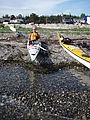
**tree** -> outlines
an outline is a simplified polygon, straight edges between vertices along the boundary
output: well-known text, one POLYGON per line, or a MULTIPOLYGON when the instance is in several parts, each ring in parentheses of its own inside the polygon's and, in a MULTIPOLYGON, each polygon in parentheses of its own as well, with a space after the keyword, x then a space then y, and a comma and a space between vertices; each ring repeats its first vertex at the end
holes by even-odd
POLYGON ((8 14, 7 13, 4 17, 3 15, 3 18, 10 18, 8 14))
POLYGON ((47 16, 40 16, 39 19, 39 23, 43 23, 46 24, 47 22, 47 16))
POLYGON ((17 17, 17 19, 22 19, 23 18, 21 14, 20 13, 17 17))
POLYGON ((36 13, 32 13, 30 16, 30 22, 32 22, 36 23, 40 20, 39 19, 38 15, 34 14, 36 13))
POLYGON ((85 13, 82 13, 80 17, 83 18, 85 17, 85 13))
POLYGON ((13 15, 11 15, 10 18, 11 20, 15 20, 16 17, 13 15))
POLYGON ((29 16, 25 16, 24 18, 24 22, 27 23, 31 22, 30 21, 30 17, 29 16))
POLYGON ((56 15, 51 15, 50 17, 49 15, 48 22, 51 23, 58 23, 62 22, 62 16, 60 15, 54 16, 56 15))
POLYGON ((57 15, 57 22, 60 23, 62 22, 62 16, 61 15, 57 15))

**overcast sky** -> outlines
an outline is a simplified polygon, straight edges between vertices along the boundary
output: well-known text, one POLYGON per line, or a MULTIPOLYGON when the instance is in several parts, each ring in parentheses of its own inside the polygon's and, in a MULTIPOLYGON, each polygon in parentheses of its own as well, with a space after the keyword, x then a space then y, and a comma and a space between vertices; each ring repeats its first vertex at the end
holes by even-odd
POLYGON ((12 15, 10 14, 12 14, 16 15, 21 14, 24 16, 26 15, 30 15, 31 13, 35 13, 39 15, 55 15, 60 14, 64 13, 62 14, 67 14, 71 13, 73 15, 81 15, 81 13, 85 13, 86 15, 90 15, 90 0, 0 0, 0 17, 6 14, 12 15))

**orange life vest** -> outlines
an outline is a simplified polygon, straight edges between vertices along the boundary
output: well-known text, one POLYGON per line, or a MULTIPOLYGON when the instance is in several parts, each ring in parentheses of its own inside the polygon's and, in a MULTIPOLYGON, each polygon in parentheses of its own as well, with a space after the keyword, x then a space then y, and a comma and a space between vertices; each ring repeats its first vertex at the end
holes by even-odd
POLYGON ((30 34, 30 40, 34 40, 32 41, 39 39, 40 37, 38 33, 37 32, 35 33, 30 34))

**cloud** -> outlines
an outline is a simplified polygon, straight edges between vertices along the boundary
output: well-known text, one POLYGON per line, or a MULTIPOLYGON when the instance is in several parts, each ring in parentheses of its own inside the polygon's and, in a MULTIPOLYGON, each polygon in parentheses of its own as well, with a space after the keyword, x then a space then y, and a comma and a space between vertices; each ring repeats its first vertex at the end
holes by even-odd
POLYGON ((6 9, 3 11, 6 11, 7 14, 8 10, 10 14, 11 12, 16 14, 17 13, 19 12, 20 14, 20 12, 25 14, 26 11, 28 14, 33 12, 39 14, 45 14, 49 13, 51 9, 52 9, 57 5, 63 3, 67 1, 70 1, 68 0, 21 0, 23 1, 15 0, 11 1, 13 0, 0 0, 1 5, 0 3, 0 10, 1 8, 0 12, 1 10, 3 13, 2 9, 6 9))
POLYGON ((70 0, 21 0, 23 1, 15 0, 11 1, 13 0, 0 0, 0 7, 5 8, 5 7, 10 8, 19 8, 17 7, 22 8, 26 8, 39 9, 46 9, 47 7, 47 9, 51 8, 57 4, 59 4, 70 0))
POLYGON ((25 6, 29 8, 32 7, 30 8, 37 9, 50 9, 55 6, 55 5, 60 4, 66 1, 69 1, 67 0, 34 0, 30 2, 30 4, 27 3, 30 1, 28 0, 28 2, 25 3, 25 6))
POLYGON ((35 13, 39 15, 54 15, 59 14, 66 13, 66 14, 70 12, 71 14, 75 14, 78 15, 85 11, 87 13, 89 13, 90 9, 90 0, 85 0, 87 1, 83 0, 82 1, 80 0, 0 0, 0 18, 3 15, 7 14, 11 15, 12 14, 16 15, 20 14, 24 15, 24 16, 32 14, 30 13, 35 13))

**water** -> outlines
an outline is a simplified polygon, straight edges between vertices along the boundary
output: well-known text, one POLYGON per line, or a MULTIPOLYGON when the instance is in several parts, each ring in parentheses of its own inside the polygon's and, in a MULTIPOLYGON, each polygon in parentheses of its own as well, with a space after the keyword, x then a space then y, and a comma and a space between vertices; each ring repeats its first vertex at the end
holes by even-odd
POLYGON ((7 63, 9 64, 1 64, 0 67, 0 119, 3 120, 17 119, 21 120, 25 119, 30 120, 28 119, 33 120, 37 119, 42 120, 52 120, 56 119, 67 120, 72 120, 76 119, 77 120, 81 120, 84 114, 89 120, 90 118, 90 114, 89 116, 90 110, 90 70, 88 69, 83 69, 83 70, 71 68, 66 68, 58 69, 57 71, 47 72, 46 71, 39 68, 34 67, 34 66, 30 68, 23 67, 23 66, 17 63, 12 63, 14 64, 7 63))

